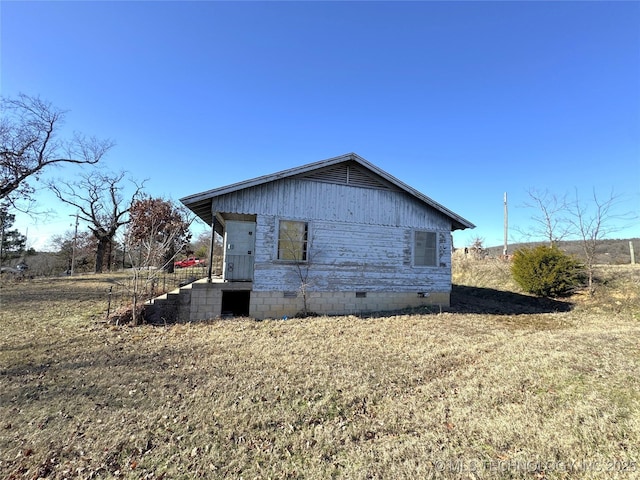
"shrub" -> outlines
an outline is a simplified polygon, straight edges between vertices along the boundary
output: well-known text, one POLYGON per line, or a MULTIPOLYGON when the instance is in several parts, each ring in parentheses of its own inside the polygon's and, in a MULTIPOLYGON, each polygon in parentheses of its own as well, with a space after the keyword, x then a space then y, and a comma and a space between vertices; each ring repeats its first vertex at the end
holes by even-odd
POLYGON ((584 268, 582 264, 569 255, 556 248, 542 245, 534 248, 521 248, 514 253, 511 271, 514 279, 522 289, 537 296, 554 297, 565 295, 573 291, 584 283, 584 268))

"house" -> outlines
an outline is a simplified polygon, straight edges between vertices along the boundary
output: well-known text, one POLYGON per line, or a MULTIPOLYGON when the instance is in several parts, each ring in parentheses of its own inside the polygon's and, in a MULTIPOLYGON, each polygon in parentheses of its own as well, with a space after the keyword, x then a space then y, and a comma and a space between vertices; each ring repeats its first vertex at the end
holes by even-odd
POLYGON ((472 228, 473 224, 357 155, 352 153, 184 197, 181 202, 223 237, 222 278, 214 278, 210 260, 208 277, 192 285, 190 295, 188 315, 182 313, 181 318, 193 321, 229 315, 246 315, 259 319, 293 316, 301 312, 324 314, 356 314, 430 305, 448 306, 451 288, 451 231, 472 228))

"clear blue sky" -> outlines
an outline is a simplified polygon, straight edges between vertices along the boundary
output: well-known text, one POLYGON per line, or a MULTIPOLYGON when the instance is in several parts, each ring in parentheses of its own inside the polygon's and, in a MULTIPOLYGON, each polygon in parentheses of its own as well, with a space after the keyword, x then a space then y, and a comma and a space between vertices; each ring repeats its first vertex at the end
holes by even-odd
MULTIPOLYGON (((118 144, 103 162, 113 171, 124 169, 137 179, 147 179, 147 193, 172 199, 353 151, 477 225, 476 229, 454 234, 457 247, 481 236, 489 246, 503 244, 503 192, 509 192, 511 240, 521 237, 513 228, 526 229, 534 212, 523 207, 528 189, 549 190, 559 195, 577 192, 586 200, 594 189, 605 198, 613 190, 624 199, 619 210, 640 212, 640 2, 88 2, 12 2, 1 2, 1 94, 9 97, 21 92, 42 97, 68 111, 67 128, 112 139, 118 144)), ((38 222, 19 216, 18 228, 29 229, 29 244, 42 247, 47 234, 69 230, 71 212, 42 192, 41 200, 59 211, 58 217, 38 222)), ((640 237, 638 220, 615 237, 640 237)), ((72 175, 72 169, 57 169, 53 176, 72 175)))

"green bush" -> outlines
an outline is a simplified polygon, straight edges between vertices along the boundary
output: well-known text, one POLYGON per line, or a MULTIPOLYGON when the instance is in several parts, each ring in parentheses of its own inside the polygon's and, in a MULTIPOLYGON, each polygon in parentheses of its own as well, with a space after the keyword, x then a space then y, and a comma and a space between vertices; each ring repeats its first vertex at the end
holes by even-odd
POLYGON ((521 248, 514 253, 511 270, 514 279, 521 288, 527 292, 538 296, 551 297, 556 297, 568 294, 584 283, 584 268, 582 264, 569 255, 556 248, 542 245, 532 248, 521 248))

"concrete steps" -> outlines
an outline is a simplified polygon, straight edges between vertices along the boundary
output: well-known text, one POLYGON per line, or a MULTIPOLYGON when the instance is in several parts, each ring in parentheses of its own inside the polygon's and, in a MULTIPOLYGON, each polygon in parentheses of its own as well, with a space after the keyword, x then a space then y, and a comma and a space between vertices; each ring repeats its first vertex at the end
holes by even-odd
POLYGON ((189 322, 190 313, 192 284, 191 283, 159 296, 149 301, 145 306, 145 317, 147 322, 153 324, 176 323, 184 323, 189 322))

